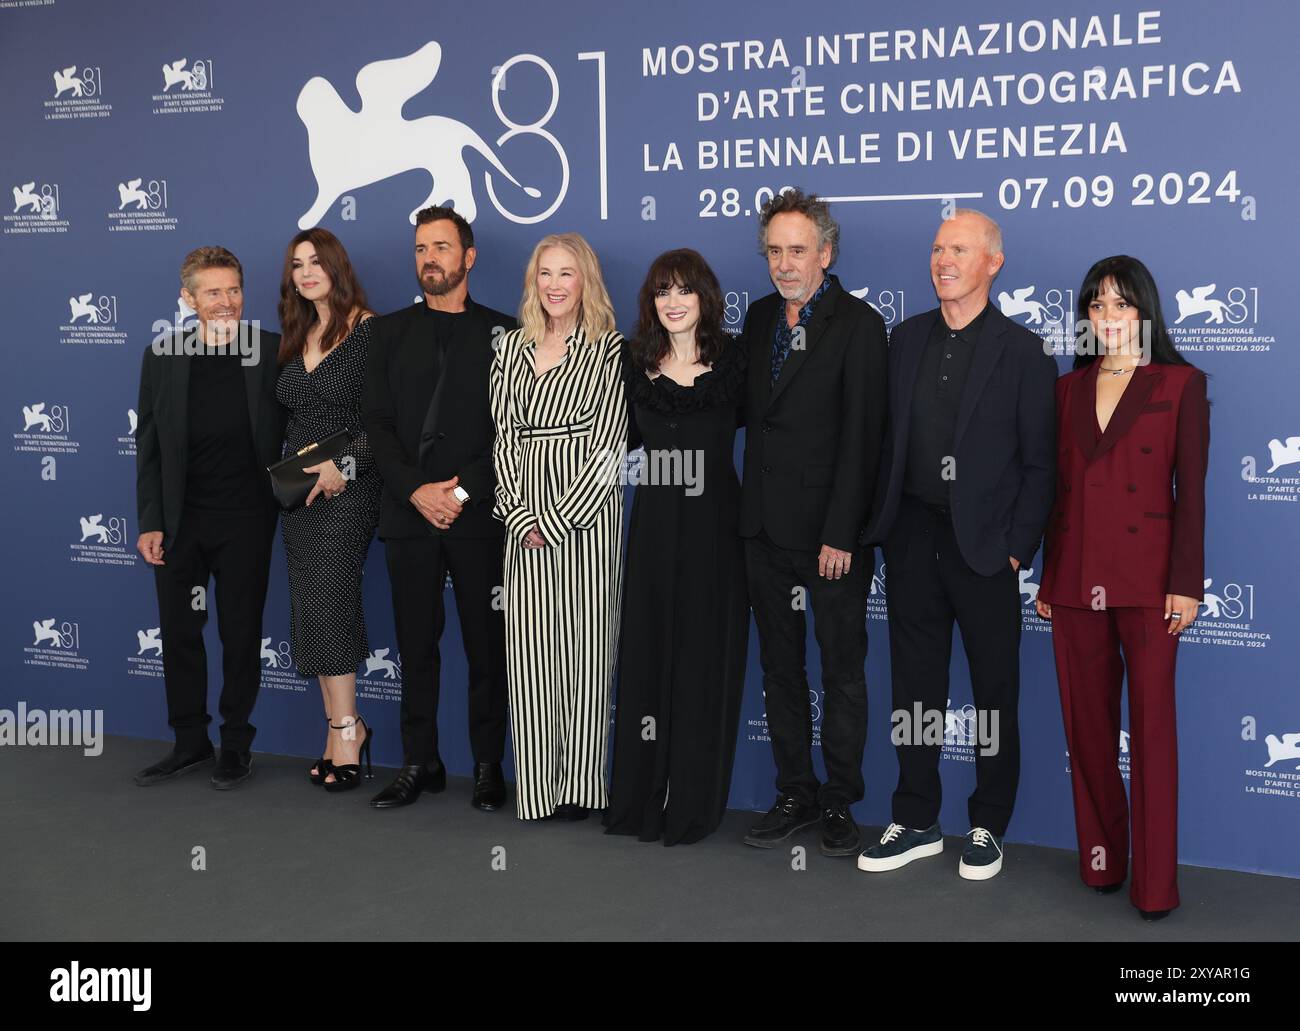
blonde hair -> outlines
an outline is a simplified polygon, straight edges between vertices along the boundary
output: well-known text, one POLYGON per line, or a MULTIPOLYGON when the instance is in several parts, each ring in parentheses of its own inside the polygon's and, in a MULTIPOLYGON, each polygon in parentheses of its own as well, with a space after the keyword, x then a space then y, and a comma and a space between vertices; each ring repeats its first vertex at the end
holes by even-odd
POLYGON ((524 278, 523 293, 519 311, 520 335, 522 340, 541 341, 547 328, 548 317, 542 305, 537 286, 537 278, 542 252, 551 247, 561 247, 573 255, 582 280, 582 291, 577 322, 588 337, 593 340, 615 328, 615 313, 603 280, 597 256, 585 239, 576 232, 547 235, 536 246, 528 262, 524 278))

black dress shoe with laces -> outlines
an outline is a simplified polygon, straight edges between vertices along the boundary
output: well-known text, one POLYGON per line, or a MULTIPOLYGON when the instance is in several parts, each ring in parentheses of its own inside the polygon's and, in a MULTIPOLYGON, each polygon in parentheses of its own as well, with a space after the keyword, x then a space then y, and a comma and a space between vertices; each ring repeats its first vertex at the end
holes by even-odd
POLYGON ((175 749, 160 761, 144 769, 133 778, 138 786, 149 786, 178 777, 212 763, 215 757, 214 750, 210 742, 205 749, 183 753, 175 749))
POLYGON ((474 808, 486 811, 496 811, 504 805, 506 798, 506 788, 501 763, 477 763, 474 770, 474 785, 471 804, 474 808))
POLYGON ((415 764, 403 766, 394 780, 383 790, 369 801, 370 806, 376 808, 393 808, 413 804, 422 792, 436 793, 444 790, 446 786, 446 769, 439 759, 426 764, 415 764))
POLYGON ((820 813, 816 807, 802 805, 789 796, 780 795, 773 806, 750 830, 744 839, 745 843, 759 848, 771 848, 786 840, 799 830, 819 823, 820 813))
POLYGON ((230 790, 251 776, 251 752, 223 748, 211 778, 212 786, 218 790, 230 790))
POLYGON ((841 856, 857 854, 860 842, 860 833, 847 805, 825 807, 821 813, 821 854, 828 856, 841 856))

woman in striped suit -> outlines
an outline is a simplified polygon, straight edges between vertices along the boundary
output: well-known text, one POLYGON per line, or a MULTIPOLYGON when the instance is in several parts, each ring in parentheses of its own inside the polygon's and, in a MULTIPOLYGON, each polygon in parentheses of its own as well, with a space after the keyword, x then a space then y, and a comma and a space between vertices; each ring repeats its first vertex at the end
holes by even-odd
POLYGON ((614 327, 614 315, 595 254, 580 235, 564 234, 545 237, 535 248, 526 271, 519 329, 503 336, 493 365, 490 394, 496 433, 493 455, 497 478, 495 515, 505 523, 504 591, 510 712, 517 781, 517 812, 520 819, 582 819, 607 805, 604 776, 620 590, 623 489, 619 477, 626 449, 627 415, 621 368, 623 339, 614 327))

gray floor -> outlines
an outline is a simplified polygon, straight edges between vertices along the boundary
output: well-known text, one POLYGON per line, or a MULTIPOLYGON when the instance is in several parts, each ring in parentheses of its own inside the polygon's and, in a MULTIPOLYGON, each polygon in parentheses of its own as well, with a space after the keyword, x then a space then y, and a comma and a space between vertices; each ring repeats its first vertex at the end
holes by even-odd
POLYGON ((1159 925, 1143 924, 1123 893, 1101 898, 1078 883, 1073 852, 1012 844, 1002 875, 986 883, 963 882, 956 873, 958 839, 949 839, 944 854, 887 875, 859 874, 853 860, 820 857, 812 831, 797 840, 807 846, 806 869, 796 871, 790 850, 762 851, 740 844, 749 814, 731 813, 719 833, 698 845, 670 848, 602 835, 598 822, 523 824, 510 811, 487 815, 471 809, 464 779, 402 811, 376 812, 365 804, 390 771, 351 793, 332 796, 308 784, 301 759, 256 755, 253 778, 234 792, 216 793, 203 772, 146 790, 133 786, 131 775, 166 752, 158 742, 108 737, 103 755, 91 760, 72 748, 0 748, 0 806, 5 832, 0 857, 0 938, 45 940, 285 940, 634 939, 1294 941, 1300 880, 1183 867, 1179 872, 1183 907, 1159 925), (206 871, 191 869, 195 847, 205 850, 206 871))

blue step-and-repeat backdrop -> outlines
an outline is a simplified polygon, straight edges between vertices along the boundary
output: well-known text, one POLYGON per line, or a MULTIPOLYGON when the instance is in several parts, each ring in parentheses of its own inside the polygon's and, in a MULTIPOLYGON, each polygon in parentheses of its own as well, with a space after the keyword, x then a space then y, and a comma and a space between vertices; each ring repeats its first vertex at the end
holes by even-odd
MULTIPOLYGON (((1089 264, 1105 254, 1134 253, 1155 271, 1176 345, 1210 374, 1213 415, 1204 609, 1182 642, 1178 699, 1182 861, 1300 876, 1300 701, 1297 697, 1297 552, 1300 547, 1300 359, 1291 349, 1296 251, 1296 8, 1279 0, 1152 7, 1121 0, 1098 6, 1037 2, 615 4, 575 0, 556 9, 513 0, 435 8, 408 2, 184 5, 142 1, 0 0, 0 279, 6 328, 0 410, 10 425, 2 461, 7 581, 0 617, 4 709, 102 709, 107 732, 168 740, 152 574, 136 555, 134 409, 140 359, 159 323, 177 318, 178 262, 194 245, 222 243, 245 263, 248 316, 273 327, 283 247, 297 228, 323 224, 343 239, 378 311, 416 298, 409 215, 425 203, 450 201, 474 222, 479 252, 472 293, 497 308, 516 309, 527 254, 545 232, 581 231, 599 252, 624 330, 632 328, 635 291, 651 257, 668 247, 695 246, 715 265, 727 294, 726 322, 738 330, 749 302, 772 289, 757 249, 755 211, 773 191, 795 184, 831 197, 844 234, 837 275, 891 324, 932 307, 928 247, 946 209, 976 206, 1002 223, 1008 259, 993 292, 1001 309, 1059 347, 1070 338, 1075 294, 1089 264)), ((1023 777, 1010 839, 1074 848, 1068 764, 1047 625, 1033 614, 1038 568, 1023 571, 1023 777)), ((257 748, 313 756, 323 741, 319 689, 292 667, 283 553, 278 548, 264 621, 257 748)), ((360 707, 376 727, 378 757, 397 764, 401 669, 379 543, 364 578, 373 654, 360 673, 360 707)), ((897 768, 888 735, 887 573, 877 558, 870 602, 868 792, 858 819, 886 823, 897 768)), ((963 832, 977 734, 965 664, 956 657, 946 726, 944 826, 963 832)), ((775 791, 754 640, 731 799, 735 808, 766 809, 775 791)), ((463 658, 454 617, 447 627, 442 720, 447 765, 467 773, 463 658)), ((813 714, 820 713, 816 648, 810 649, 813 714)))

